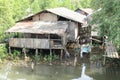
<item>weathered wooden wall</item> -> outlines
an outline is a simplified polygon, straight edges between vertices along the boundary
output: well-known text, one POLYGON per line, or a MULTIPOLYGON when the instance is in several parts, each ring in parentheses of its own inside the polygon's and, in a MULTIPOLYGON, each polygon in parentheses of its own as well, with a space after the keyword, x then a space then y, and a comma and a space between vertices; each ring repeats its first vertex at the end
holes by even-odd
POLYGON ((47 39, 39 39, 25 38, 11 38, 9 44, 9 46, 14 47, 16 47, 25 48, 23 47, 28 48, 35 48, 48 49, 50 48, 49 40, 47 39))
POLYGON ((9 44, 10 47, 14 47, 25 48, 30 48, 37 49, 35 48, 40 49, 63 49, 64 47, 63 43, 66 43, 61 39, 42 39, 28 38, 11 38, 9 44))
POLYGON ((40 14, 40 21, 57 21, 57 15, 50 13, 44 13, 40 14))
POLYGON ((67 35, 69 35, 68 40, 73 41, 75 40, 75 23, 73 22, 69 22, 69 26, 68 30, 69 34, 67 35))
POLYGON ((40 15, 39 14, 34 16, 33 16, 32 20, 35 21, 39 21, 40 19, 40 15))
POLYGON ((32 20, 35 21, 57 21, 57 15, 51 13, 47 13, 46 12, 33 16, 32 20))

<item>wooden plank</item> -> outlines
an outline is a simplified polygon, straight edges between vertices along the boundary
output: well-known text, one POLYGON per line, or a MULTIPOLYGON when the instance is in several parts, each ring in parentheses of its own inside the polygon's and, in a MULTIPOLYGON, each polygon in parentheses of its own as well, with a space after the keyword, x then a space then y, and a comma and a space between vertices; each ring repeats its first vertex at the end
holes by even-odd
POLYGON ((43 21, 57 21, 58 17, 57 19, 57 15, 50 13, 41 13, 40 16, 40 20, 43 21))
MULTIPOLYGON (((53 41, 53 40, 50 40, 50 42, 49 42, 49 39, 33 39, 33 38, 11 38, 9 44, 10 44, 10 47, 19 47, 19 48, 33 48, 33 49, 39 48, 39 49, 50 49, 50 47, 53 49, 63 49, 64 45, 62 45, 62 43, 59 43, 59 44, 52 44, 51 41, 53 41), (51 45, 51 46, 50 46, 51 45)), ((60 41, 59 38, 58 41, 60 41)), ((57 39, 56 40, 57 40, 57 39)))
POLYGON ((119 58, 119 56, 115 47, 112 43, 113 42, 106 42, 106 51, 107 55, 105 56, 112 58, 119 58))
POLYGON ((50 48, 49 44, 49 40, 47 39, 39 39, 25 38, 18 38, 20 39, 16 38, 11 38, 9 44, 11 47, 16 47, 25 48, 23 47, 30 48, 38 48, 49 49, 50 48))

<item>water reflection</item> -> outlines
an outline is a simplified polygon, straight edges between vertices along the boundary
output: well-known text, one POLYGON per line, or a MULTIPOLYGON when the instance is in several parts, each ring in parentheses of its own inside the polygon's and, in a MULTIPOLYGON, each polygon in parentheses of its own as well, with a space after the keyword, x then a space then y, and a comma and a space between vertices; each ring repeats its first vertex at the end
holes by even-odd
POLYGON ((120 75, 120 68, 107 68, 100 66, 102 67, 97 67, 99 66, 94 63, 89 65, 90 64, 85 63, 85 65, 79 66, 74 67, 74 66, 59 65, 55 65, 49 66, 51 65, 40 64, 36 65, 34 70, 32 73, 31 68, 32 67, 18 66, 20 67, 8 64, 1 69, 0 70, 0 80, 73 80, 71 79, 76 80, 94 80, 92 79, 99 80, 119 80, 120 78, 119 73, 120 75), (78 79, 73 79, 76 78, 78 79))
POLYGON ((9 62, 7 64, 1 72, 3 73, 0 73, 0 80, 10 80, 8 77, 8 75, 11 71, 12 64, 9 62))
POLYGON ((83 64, 81 75, 81 77, 76 79, 71 79, 74 80, 92 80, 94 79, 85 74, 85 72, 86 66, 83 64))

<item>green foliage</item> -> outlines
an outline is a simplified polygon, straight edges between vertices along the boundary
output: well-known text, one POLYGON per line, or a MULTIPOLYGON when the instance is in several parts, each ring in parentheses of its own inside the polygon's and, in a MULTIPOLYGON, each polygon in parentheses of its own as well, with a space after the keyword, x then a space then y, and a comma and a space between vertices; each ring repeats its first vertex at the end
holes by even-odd
POLYGON ((43 59, 43 61, 51 61, 58 60, 59 59, 59 55, 53 54, 54 55, 49 54, 51 55, 45 55, 43 59))
POLYGON ((4 44, 0 45, 0 63, 5 59, 7 58, 7 52, 6 48, 4 44))
POLYGON ((119 42, 120 38, 120 22, 119 24, 120 18, 120 5, 119 7, 120 3, 120 0, 93 0, 93 2, 91 4, 93 8, 97 10, 97 9, 102 8, 102 9, 101 11, 96 13, 95 15, 94 13, 94 18, 93 22, 94 24, 98 24, 100 28, 100 34, 102 35, 106 35, 108 36, 108 40, 113 42, 117 48, 118 49, 120 49, 120 40, 119 42))
POLYGON ((39 62, 41 59, 41 55, 36 55, 32 58, 37 62, 39 62))
POLYGON ((14 50, 13 55, 15 57, 19 56, 17 57, 19 57, 20 55, 20 51, 14 50))
POLYGON ((21 54, 20 51, 14 50, 13 53, 10 54, 11 58, 11 59, 15 60, 19 60, 20 54, 21 54))

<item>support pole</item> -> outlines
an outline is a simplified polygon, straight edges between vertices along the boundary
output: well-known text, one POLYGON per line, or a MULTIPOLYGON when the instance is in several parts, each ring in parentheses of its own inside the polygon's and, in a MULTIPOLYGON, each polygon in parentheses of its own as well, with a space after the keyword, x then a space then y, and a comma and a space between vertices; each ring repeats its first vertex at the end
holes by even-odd
POLYGON ((63 49, 61 49, 60 60, 62 62, 63 53, 63 49))
POLYGON ((50 51, 50 65, 52 65, 51 61, 52 63, 52 49, 51 48, 52 46, 50 38, 50 33, 48 36, 49 42, 50 49, 49 47, 50 51))
POLYGON ((36 49, 35 54, 35 63, 36 65, 38 58, 37 60, 38 56, 37 58, 38 54, 38 49, 36 49))
POLYGON ((11 54, 11 47, 9 45, 9 54, 11 54))
POLYGON ((52 65, 52 50, 50 48, 50 65, 52 65))
POLYGON ((103 65, 105 65, 106 57, 104 55, 103 65))
MULTIPOLYGON (((10 41, 9 42, 9 48, 8 46, 9 50, 9 54, 11 54, 11 52, 10 41)), ((11 41, 10 35, 9 33, 9 38, 11 41)))
POLYGON ((77 54, 75 54, 74 62, 74 66, 76 66, 77 62, 77 54))
POLYGON ((103 63, 104 66, 106 62, 106 51, 105 53, 103 63))
POLYGON ((38 53, 38 49, 36 49, 36 54, 35 54, 37 57, 38 53))
POLYGON ((26 51, 26 50, 27 49, 23 48, 24 57, 25 61, 27 60, 26 51))

